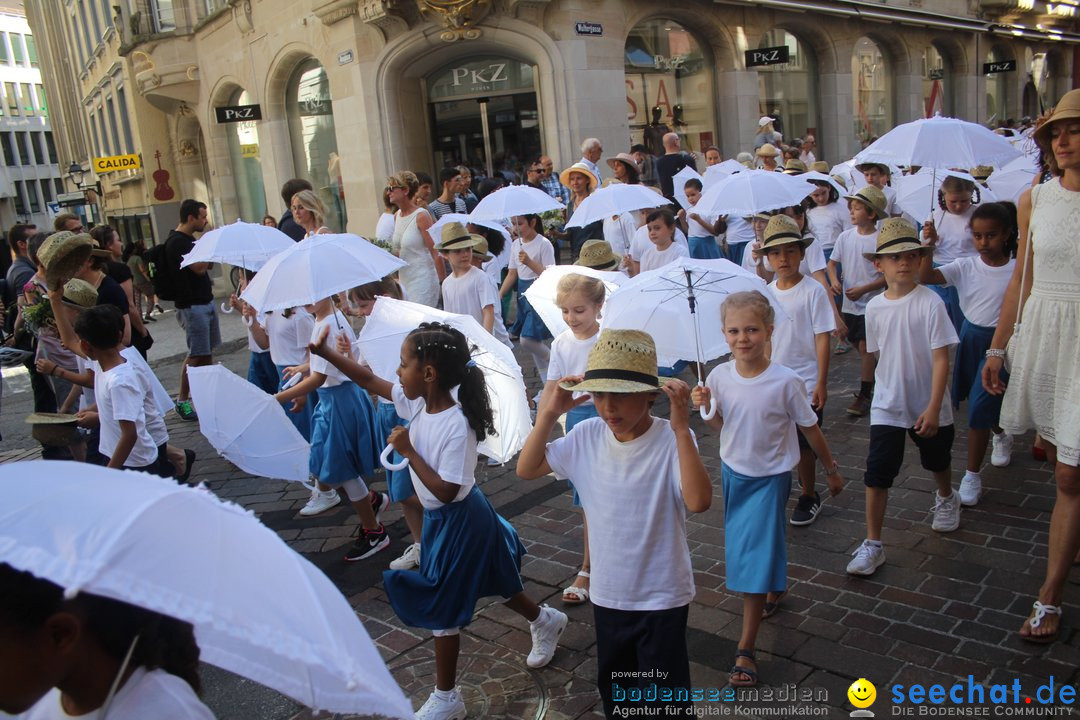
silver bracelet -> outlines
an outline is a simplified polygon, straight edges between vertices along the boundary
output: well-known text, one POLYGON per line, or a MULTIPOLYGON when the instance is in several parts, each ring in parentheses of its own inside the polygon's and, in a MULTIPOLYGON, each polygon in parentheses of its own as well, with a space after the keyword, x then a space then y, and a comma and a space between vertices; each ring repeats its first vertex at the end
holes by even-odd
POLYGON ((1006 356, 1006 351, 1003 349, 990 348, 986 350, 985 355, 986 358, 995 358, 1004 359, 1006 356))
POLYGON ((839 472, 839 467, 838 462, 834 461, 832 467, 825 467, 823 463, 823 468, 828 476, 839 472))

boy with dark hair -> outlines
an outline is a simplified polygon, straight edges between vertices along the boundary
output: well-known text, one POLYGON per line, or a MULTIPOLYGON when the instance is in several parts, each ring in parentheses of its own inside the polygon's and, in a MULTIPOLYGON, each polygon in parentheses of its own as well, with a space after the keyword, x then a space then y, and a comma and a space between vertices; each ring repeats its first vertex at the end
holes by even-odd
POLYGON ((468 211, 464 200, 457 195, 462 190, 462 175, 458 167, 444 167, 439 174, 439 180, 442 187, 442 191, 438 198, 429 203, 428 209, 436 220, 445 215, 451 213, 467 214, 468 211))

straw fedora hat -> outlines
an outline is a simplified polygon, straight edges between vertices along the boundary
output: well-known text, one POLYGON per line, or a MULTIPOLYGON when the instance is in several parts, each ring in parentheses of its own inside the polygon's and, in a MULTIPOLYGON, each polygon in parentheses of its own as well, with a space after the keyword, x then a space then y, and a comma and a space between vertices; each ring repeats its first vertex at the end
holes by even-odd
POLYGON ((590 351, 583 379, 580 383, 560 383, 560 387, 573 392, 598 392, 631 393, 657 391, 661 387, 658 376, 655 344, 652 337, 647 333, 637 330, 607 329, 602 331, 596 343, 590 351))
POLYGON ((993 168, 990 166, 981 165, 973 168, 970 171, 971 176, 980 182, 984 182, 993 174, 993 168))
POLYGON ((636 173, 640 174, 640 168, 636 160, 630 155, 626 153, 618 153, 615 157, 607 158, 605 163, 614 170, 617 162, 622 162, 636 173))
POLYGON ((94 241, 86 234, 76 234, 66 231, 52 234, 38 250, 38 258, 45 269, 45 277, 47 286, 52 289, 56 289, 75 275, 90 257, 95 247, 94 241))
POLYGON ((764 239, 760 246, 760 251, 765 251, 770 248, 792 243, 798 243, 805 249, 813 240, 804 237, 794 219, 784 214, 779 214, 770 218, 764 232, 764 239))
POLYGON ((844 188, 847 189, 847 181, 842 175, 836 174, 832 174, 831 178, 844 188))
POLYGON ((561 172, 559 176, 560 183, 566 187, 570 187, 569 179, 571 174, 576 172, 582 174, 588 179, 589 185, 589 193, 593 192, 599 184, 599 180, 595 174, 584 164, 579 162, 572 165, 561 172))
POLYGON ((621 257, 614 253, 610 245, 607 241, 596 239, 590 239, 583 244, 579 253, 579 259, 573 264, 597 270, 612 270, 617 269, 621 261, 621 257))
POLYGON ((493 259, 493 257, 490 253, 488 244, 486 238, 481 237, 478 243, 473 246, 473 256, 479 258, 483 262, 487 262, 493 259))
POLYGON ((73 444, 78 441, 77 418, 74 414, 48 413, 35 413, 27 416, 25 422, 32 425, 32 437, 44 446, 59 447, 73 444))
POLYGON ((771 143, 765 143, 754 152, 759 157, 777 157, 780 153, 778 149, 771 143))
POLYGON ((1046 152, 1050 147, 1050 131, 1052 123, 1063 120, 1080 118, 1080 90, 1074 89, 1064 94, 1045 120, 1033 131, 1033 137, 1037 144, 1046 152))
POLYGON ((822 160, 818 160, 811 164, 811 170, 825 174, 829 174, 830 167, 827 162, 822 160))
POLYGON ((890 166, 884 163, 870 162, 864 162, 866 163, 861 163, 855 166, 855 169, 864 173, 870 169, 876 168, 884 175, 891 176, 892 172, 890 166))
POLYGON ((84 309, 96 306, 98 298, 98 291, 94 286, 87 282, 77 278, 73 278, 64 284, 62 302, 66 305, 80 309, 84 309))
POLYGON ((475 247, 479 242, 483 240, 482 236, 469 233, 462 223, 458 222, 449 222, 443 226, 441 233, 441 238, 440 243, 436 246, 436 250, 444 252, 451 250, 457 250, 471 248, 475 247))
POLYGON ((877 240, 876 252, 870 253, 863 253, 864 258, 870 261, 881 255, 905 253, 911 251, 917 251, 924 254, 930 251, 930 247, 921 244, 918 238, 918 231, 911 222, 903 218, 897 217, 887 219, 882 223, 877 240))
POLYGON ((806 164, 801 160, 792 158, 786 161, 784 167, 784 174, 795 175, 804 173, 808 171, 806 164))
POLYGON ((887 217, 886 209, 887 205, 887 200, 883 192, 877 187, 870 185, 866 185, 858 190, 856 193, 843 196, 849 200, 856 200, 864 204, 873 211, 878 219, 883 219, 887 217))

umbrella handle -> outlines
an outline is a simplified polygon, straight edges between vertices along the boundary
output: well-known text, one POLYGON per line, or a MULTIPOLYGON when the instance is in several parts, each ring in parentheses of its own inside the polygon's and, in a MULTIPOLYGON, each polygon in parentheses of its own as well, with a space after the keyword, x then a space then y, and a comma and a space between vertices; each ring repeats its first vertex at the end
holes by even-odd
POLYGON ((408 466, 409 462, 407 458, 403 458, 399 463, 392 463, 390 460, 391 453, 393 452, 393 445, 387 445, 380 455, 380 461, 384 468, 388 470, 395 471, 403 469, 408 466))
POLYGON ((248 328, 252 327, 254 323, 254 318, 245 315, 241 317, 243 321, 248 328))
POLYGON ((221 311, 226 314, 231 314, 235 310, 228 304, 222 301, 221 306, 221 311))
POLYGON ((701 418, 706 421, 713 419, 717 412, 717 402, 715 397, 711 395, 708 411, 703 404, 699 408, 699 413, 701 418))
POLYGON ((282 384, 281 389, 284 390, 290 388, 298 383, 302 379, 302 375, 298 372, 292 376, 282 384))

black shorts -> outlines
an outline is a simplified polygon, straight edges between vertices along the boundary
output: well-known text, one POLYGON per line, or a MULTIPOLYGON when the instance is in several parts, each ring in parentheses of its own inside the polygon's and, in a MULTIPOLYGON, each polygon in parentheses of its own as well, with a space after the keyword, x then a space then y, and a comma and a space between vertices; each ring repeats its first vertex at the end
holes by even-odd
POLYGON ((912 439, 919 451, 921 466, 931 472, 945 472, 951 467, 951 451, 955 433, 954 425, 945 426, 941 426, 933 437, 926 438, 918 436, 913 429, 886 425, 871 425, 869 447, 864 482, 867 487, 890 488, 899 473, 904 457, 905 434, 912 439))
POLYGON ((856 344, 866 340, 865 323, 865 315, 859 315, 848 313, 842 313, 842 317, 848 330, 846 338, 850 344, 856 344))
MULTIPOLYGON (((801 429, 797 428, 797 438, 800 449, 806 448, 809 449, 810 447, 801 429)), ((821 428, 823 421, 823 410, 813 409, 817 418, 817 426, 821 428)))

